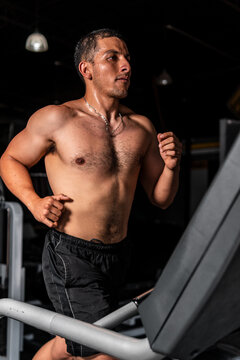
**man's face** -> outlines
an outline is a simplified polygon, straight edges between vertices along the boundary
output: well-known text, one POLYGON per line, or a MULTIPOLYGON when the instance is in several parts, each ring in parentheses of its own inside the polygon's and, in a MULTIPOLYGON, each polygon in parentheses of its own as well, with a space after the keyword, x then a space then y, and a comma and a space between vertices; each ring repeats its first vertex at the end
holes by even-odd
POLYGON ((130 83, 131 70, 129 53, 125 42, 115 37, 108 37, 110 38, 99 39, 97 43, 97 47, 92 66, 92 83, 94 87, 107 95, 118 99, 123 98, 127 96, 128 90, 130 83))

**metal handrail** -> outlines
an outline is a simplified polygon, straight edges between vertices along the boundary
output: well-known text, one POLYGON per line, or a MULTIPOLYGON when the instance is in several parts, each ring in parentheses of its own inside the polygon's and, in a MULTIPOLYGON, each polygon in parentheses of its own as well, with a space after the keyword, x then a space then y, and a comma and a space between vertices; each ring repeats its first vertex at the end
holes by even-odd
MULTIPOLYGON (((23 301, 24 297, 25 274, 22 265, 23 232, 23 211, 21 205, 15 202, 7 202, 1 201, 1 209, 7 210, 8 214, 7 242, 8 244, 7 268, 8 278, 8 298, 23 301)), ((23 325, 20 323, 12 319, 8 319, 7 326, 7 352, 6 356, 7 360, 19 360, 20 354, 23 344, 23 325)), ((0 356, 0 360, 6 358, 0 356)))
MULTIPOLYGON (((122 360, 159 360, 163 358, 163 355, 155 353, 151 349, 147 338, 143 339, 139 339, 117 333, 117 332, 110 330, 72 318, 26 303, 10 299, 0 299, 0 314, 7 316, 52 334, 60 336, 89 347, 118 358, 122 360)), ((108 324, 110 325, 111 322, 108 316, 108 324)), ((132 312, 132 307, 129 311, 132 312)))

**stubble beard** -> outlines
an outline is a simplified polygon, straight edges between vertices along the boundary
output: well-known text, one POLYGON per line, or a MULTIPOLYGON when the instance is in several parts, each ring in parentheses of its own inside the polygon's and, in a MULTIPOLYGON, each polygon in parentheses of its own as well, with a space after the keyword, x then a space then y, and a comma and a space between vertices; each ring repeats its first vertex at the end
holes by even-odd
POLYGON ((121 90, 119 89, 115 89, 111 91, 109 91, 108 95, 114 98, 118 99, 122 99, 127 97, 128 93, 128 89, 121 90))
POLYGON ((117 99, 121 99, 126 98, 128 94, 128 90, 129 86, 123 87, 113 86, 112 88, 108 89, 106 89, 106 94, 110 97, 117 99))
POLYGON ((128 90, 129 86, 125 88, 118 88, 117 86, 110 89, 106 89, 103 84, 105 83, 101 81, 101 80, 95 77, 95 87, 99 89, 100 93, 104 93, 108 96, 115 99, 121 99, 126 98, 128 94, 128 90))

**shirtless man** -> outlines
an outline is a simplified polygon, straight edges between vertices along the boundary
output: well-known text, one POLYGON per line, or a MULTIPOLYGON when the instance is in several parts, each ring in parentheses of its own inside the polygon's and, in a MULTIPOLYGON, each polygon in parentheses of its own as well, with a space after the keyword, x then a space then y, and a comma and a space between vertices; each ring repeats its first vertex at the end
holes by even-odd
MULTIPOLYGON (((126 44, 120 35, 109 29, 104 29, 93 32, 80 40, 75 51, 75 62, 80 75, 84 79, 86 91, 84 97, 58 106, 47 106, 33 114, 24 130, 12 140, 1 159, 1 175, 6 185, 28 208, 37 220, 47 225, 50 229, 47 235, 43 255, 43 272, 48 293, 57 311, 86 321, 93 322, 110 312, 116 306, 115 299, 116 288, 124 276, 129 262, 129 242, 126 237, 130 211, 138 178, 139 178, 151 202, 164 209, 172 203, 178 188, 179 165, 182 147, 176 136, 170 132, 157 135, 151 122, 144 116, 139 115, 118 102, 127 96, 131 74, 130 57, 126 44), (34 190, 28 170, 43 157, 45 157, 46 173, 54 195, 40 198, 34 190)), ((35 356, 33 360, 87 359, 108 360, 113 358, 58 337, 55 337, 41 348, 35 356)), ((146 56, 146 67, 150 65, 146 56)))

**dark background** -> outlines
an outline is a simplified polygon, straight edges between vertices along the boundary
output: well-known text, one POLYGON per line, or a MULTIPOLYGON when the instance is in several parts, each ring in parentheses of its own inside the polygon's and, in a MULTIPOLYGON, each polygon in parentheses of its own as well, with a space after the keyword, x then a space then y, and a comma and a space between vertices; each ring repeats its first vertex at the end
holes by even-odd
MULTIPOLYGON (((140 186, 138 186, 129 225, 129 232, 134 244, 134 256, 124 292, 124 300, 132 297, 153 286, 155 281, 179 240, 201 198, 211 182, 219 167, 219 120, 223 118, 240 119, 240 97, 238 93, 240 84, 240 0, 206 0, 160 1, 146 0, 96 1, 51 0, 47 1, 13 0, 0 0, 0 154, 4 151, 10 139, 24 127, 30 115, 39 108, 49 104, 57 104, 81 97, 84 89, 73 64, 73 55, 75 44, 82 35, 95 29, 108 27, 117 29, 125 36, 132 59, 132 80, 128 98, 122 102, 137 112, 149 116, 158 131, 173 130, 184 144, 179 192, 173 205, 165 211, 153 207, 148 201, 140 186), (37 28, 46 36, 50 49, 44 53, 31 53, 24 48, 27 36, 37 28), (171 85, 162 87, 157 84, 157 78, 165 68, 172 79, 171 85)), ((26 301, 40 301, 42 306, 50 306, 46 295, 41 272, 41 254, 46 228, 35 221, 24 206, 24 239, 23 260, 26 271, 26 301)), ((49 191, 42 163, 31 170, 35 187, 39 194, 44 196, 49 191)), ((42 340, 35 334, 29 349, 34 352, 42 340)), ((6 200, 16 200, 5 188, 6 200)))
POLYGON ((239 36, 240 30, 240 5, 238 0, 203 0, 163 1, 143 0, 99 1, 93 0, 88 2, 56 0, 42 1, 22 0, 0 0, 1 56, 1 89, 0 106, 2 116, 14 116, 25 121, 37 109, 48 104, 57 103, 80 97, 83 93, 83 89, 73 65, 73 55, 74 47, 80 36, 96 28, 111 27, 118 29, 126 38, 132 58, 133 75, 130 93, 126 102, 131 108, 150 117, 158 129, 165 125, 166 129, 173 129, 181 138, 187 135, 201 137, 217 136, 218 130, 218 121, 221 116, 230 116, 227 102, 239 86, 240 58, 239 36), (28 35, 34 31, 36 27, 46 36, 49 44, 49 51, 45 53, 31 53, 25 49, 25 42, 28 35), (173 80, 171 88, 160 90, 153 87, 153 81, 161 72, 165 67, 173 80))

